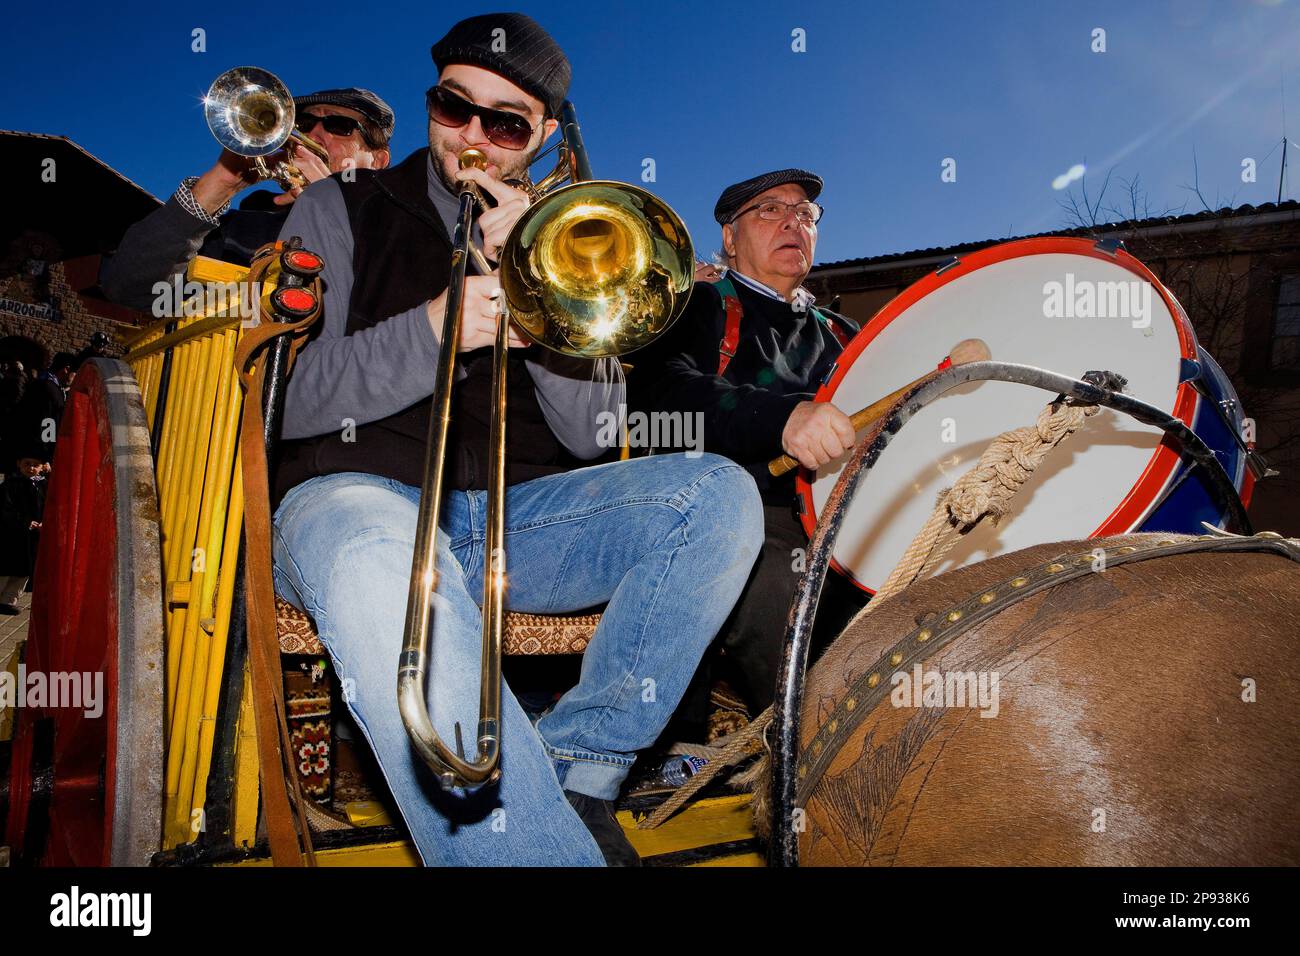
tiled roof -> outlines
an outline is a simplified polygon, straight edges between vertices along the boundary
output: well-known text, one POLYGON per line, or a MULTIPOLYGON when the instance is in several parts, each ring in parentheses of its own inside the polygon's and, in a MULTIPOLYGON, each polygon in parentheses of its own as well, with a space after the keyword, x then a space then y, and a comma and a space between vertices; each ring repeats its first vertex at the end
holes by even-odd
POLYGON ((871 265, 960 254, 987 247, 991 244, 1047 236, 1078 236, 1083 237, 1215 220, 1225 220, 1248 216, 1290 211, 1300 211, 1300 202, 1289 200, 1281 203, 1265 203, 1258 206, 1246 205, 1190 214, 1106 223, 1004 238, 968 242, 942 247, 935 247, 822 263, 814 266, 810 275, 815 276, 821 271, 849 267, 871 265))

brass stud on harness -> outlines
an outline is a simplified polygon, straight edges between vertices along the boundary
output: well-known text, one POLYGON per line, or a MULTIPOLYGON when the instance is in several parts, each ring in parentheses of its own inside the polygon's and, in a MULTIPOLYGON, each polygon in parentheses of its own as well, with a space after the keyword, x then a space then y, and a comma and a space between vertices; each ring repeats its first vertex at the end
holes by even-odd
POLYGON ((900 664, 903 659, 903 655, 901 651, 894 651, 890 658, 891 665, 896 666, 900 664))
POLYGON ((1049 573, 1056 573, 1065 569, 1065 565, 1058 563, 1054 563, 1047 566, 1045 570, 1049 573))
POLYGON ((1126 554, 1135 552, 1138 549, 1134 546, 1124 546, 1117 549, 1117 553, 1122 554, 1126 554))
POLYGON ((994 592, 987 592, 979 598, 981 604, 987 604, 992 602, 996 596, 994 592))
POLYGON ((838 721, 833 719, 828 726, 828 733, 832 734, 836 732, 838 725, 838 721))
POLYGON ((852 711, 856 706, 856 698, 850 697, 845 700, 844 704, 846 711, 852 711))
POLYGON ((917 642, 923 642, 928 641, 932 635, 932 631, 928 628, 922 630, 917 636, 917 642))
POLYGON ((878 672, 873 672, 869 677, 867 681, 868 688, 874 688, 879 684, 880 676, 878 672))
POLYGON ((1010 586, 1017 588, 1022 587, 1028 583, 1028 579, 1024 577, 1017 577, 1010 582, 1010 586))

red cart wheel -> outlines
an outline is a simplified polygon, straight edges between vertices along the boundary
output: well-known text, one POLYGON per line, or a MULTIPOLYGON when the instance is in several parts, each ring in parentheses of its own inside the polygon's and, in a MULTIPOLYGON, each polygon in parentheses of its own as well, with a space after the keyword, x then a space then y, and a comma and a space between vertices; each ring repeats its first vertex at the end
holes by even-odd
POLYGON ((60 866, 146 865, 161 845, 164 744, 164 630, 159 516, 148 430, 138 387, 129 367, 117 360, 88 360, 78 372, 63 415, 44 513, 25 659, 26 685, 44 679, 48 698, 18 707, 11 758, 9 804, 5 833, 14 864, 60 866))

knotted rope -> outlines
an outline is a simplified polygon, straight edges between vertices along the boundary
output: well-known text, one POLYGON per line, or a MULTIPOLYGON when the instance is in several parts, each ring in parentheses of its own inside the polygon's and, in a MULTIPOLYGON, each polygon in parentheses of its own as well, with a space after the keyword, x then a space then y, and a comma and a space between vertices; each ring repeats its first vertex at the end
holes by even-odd
POLYGON ((1009 502, 1056 446, 1100 410, 1100 406, 1081 406, 1061 401, 1050 404, 1041 411, 1034 425, 1010 430, 998 436, 983 453, 976 465, 939 496, 931 516, 912 542, 894 569, 859 617, 878 607, 884 599, 902 590, 919 579, 930 575, 960 538, 970 532, 987 516, 996 525, 1009 513, 1009 502))
MULTIPOLYGON (((1034 425, 1003 432, 988 446, 974 467, 939 495, 933 512, 884 583, 849 627, 878 607, 886 599, 932 573, 960 538, 971 531, 987 516, 996 524, 1009 513, 1009 502, 1054 448, 1100 410, 1100 406, 1077 404, 1060 399, 1044 407, 1034 425)), ((742 730, 731 735, 706 765, 637 826, 640 830, 658 827, 723 770, 768 747, 765 732, 773 717, 771 706, 742 730)), ((745 776, 746 782, 756 783, 755 818, 761 825, 766 796, 761 781, 767 778, 771 750, 745 776)))

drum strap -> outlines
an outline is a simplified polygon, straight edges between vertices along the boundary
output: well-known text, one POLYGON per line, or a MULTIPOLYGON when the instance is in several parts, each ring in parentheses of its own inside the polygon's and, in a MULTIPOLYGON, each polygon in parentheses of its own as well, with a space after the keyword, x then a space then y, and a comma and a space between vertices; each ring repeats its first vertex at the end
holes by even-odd
POLYGON ((739 345, 741 320, 743 315, 742 307, 734 286, 730 279, 725 276, 715 283, 723 298, 725 310, 725 322, 724 333, 719 345, 719 363, 717 375, 722 376, 725 372, 739 345))
POLYGON ((835 338, 843 348, 847 346, 851 340, 851 336, 847 330, 843 327, 830 315, 813 306, 811 310, 817 317, 830 331, 835 338))
MULTIPOLYGON (((729 277, 725 276, 714 283, 723 297, 725 312, 724 334, 719 344, 719 358, 718 375, 722 377, 739 346, 743 309, 734 286, 729 277)), ((818 321, 827 327, 842 347, 846 347, 851 339, 849 332, 830 316, 813 306, 811 310, 818 321)))
MULTIPOLYGON (((320 315, 321 285, 318 277, 310 284, 316 297, 316 309, 303 320, 282 322, 263 304, 257 326, 243 332, 235 351, 235 366, 245 393, 239 447, 244 488, 245 593, 249 657, 263 810, 273 862, 277 866, 297 866, 316 865, 287 724, 274 601, 270 502, 264 429, 263 404, 269 343, 281 335, 292 335, 288 364, 290 368, 309 327, 320 315)), ((276 242, 258 250, 246 281, 258 288, 284 246, 276 242)))
POLYGON ((1105 572, 1123 564, 1183 554, 1209 552, 1271 552, 1300 562, 1300 541, 1265 532, 1251 536, 1220 537, 1221 533, 1202 537, 1145 535, 1139 543, 1109 548, 1096 548, 1059 556, 972 595, 950 607, 920 617, 916 628, 882 654, 840 697, 829 712, 823 714, 816 733, 801 750, 795 772, 797 783, 796 806, 805 806, 825 772, 855 730, 894 689, 889 676, 928 659, 963 634, 1029 596, 1092 573, 1105 572))

